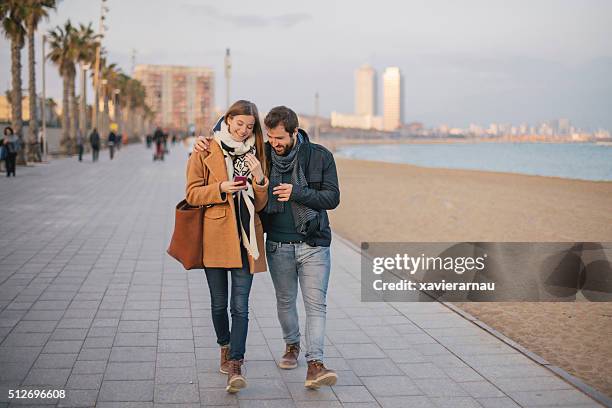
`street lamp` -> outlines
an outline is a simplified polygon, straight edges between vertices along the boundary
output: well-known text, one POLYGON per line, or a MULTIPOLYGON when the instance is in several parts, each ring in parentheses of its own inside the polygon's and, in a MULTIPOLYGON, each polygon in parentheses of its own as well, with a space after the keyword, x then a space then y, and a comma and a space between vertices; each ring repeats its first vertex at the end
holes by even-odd
POLYGON ((120 89, 116 88, 113 91, 113 103, 114 107, 113 111, 114 115, 114 120, 118 125, 119 120, 117 119, 120 118, 119 111, 119 99, 120 89))
POLYGON ((79 117, 81 136, 85 139, 87 128, 87 123, 86 113, 87 107, 86 84, 87 72, 92 64, 82 62, 81 65, 81 89, 80 112, 80 117, 79 117))
POLYGON ((224 63, 225 68, 226 90, 226 109, 229 109, 230 101, 230 90, 231 68, 232 68, 231 61, 230 50, 231 49, 227 48, 224 63))
POLYGON ((46 103, 47 105, 46 96, 46 71, 45 73, 46 61, 45 49, 46 41, 46 36, 44 33, 42 36, 42 97, 43 101, 42 106, 42 146, 39 147, 43 149, 44 162, 47 158, 48 149, 46 129, 46 103))
POLYGON ((95 97, 94 106, 92 112, 92 126, 100 130, 99 121, 99 116, 100 81, 101 43, 105 32, 108 28, 104 25, 104 21, 106 18, 105 14, 111 10, 106 5, 106 0, 101 0, 101 7, 99 25, 98 34, 99 38, 96 44, 96 56, 94 68, 94 89, 95 97))

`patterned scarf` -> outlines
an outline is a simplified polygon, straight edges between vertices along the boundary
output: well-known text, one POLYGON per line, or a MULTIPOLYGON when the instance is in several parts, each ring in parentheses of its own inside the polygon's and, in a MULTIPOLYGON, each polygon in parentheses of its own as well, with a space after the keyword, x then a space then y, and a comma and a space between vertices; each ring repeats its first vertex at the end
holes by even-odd
POLYGON ((266 213, 270 214, 281 213, 285 211, 285 204, 289 203, 293 214, 296 231, 301 234, 306 235, 309 221, 314 219, 318 216, 318 212, 296 201, 282 202, 278 201, 277 197, 272 194, 272 189, 282 183, 282 175, 291 172, 291 184, 300 188, 307 188, 308 184, 302 168, 298 163, 299 151, 304 144, 301 135, 298 133, 295 144, 290 152, 285 156, 277 155, 274 149, 271 149, 271 160, 269 197, 266 209, 266 213))
POLYGON ((228 180, 232 181, 235 176, 247 176, 247 189, 238 191, 235 195, 238 213, 238 222, 241 240, 243 245, 250 255, 255 259, 259 258, 255 228, 255 220, 254 193, 252 185, 253 181, 253 177, 246 163, 245 157, 246 153, 256 154, 255 139, 253 135, 243 142, 237 142, 231 138, 228 127, 222 117, 220 123, 220 129, 214 132, 214 139, 221 146, 224 156, 227 170, 228 180))

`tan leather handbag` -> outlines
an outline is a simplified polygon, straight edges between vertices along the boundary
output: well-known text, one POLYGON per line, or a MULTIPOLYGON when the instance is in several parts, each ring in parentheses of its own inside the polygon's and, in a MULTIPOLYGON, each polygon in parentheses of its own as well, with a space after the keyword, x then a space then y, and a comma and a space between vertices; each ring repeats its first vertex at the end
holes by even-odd
POLYGON ((203 218, 206 208, 211 206, 203 206, 195 207, 188 204, 185 199, 177 204, 175 212, 175 223, 174 230, 170 244, 167 250, 168 254, 180 262, 186 270, 195 269, 203 269, 203 218))

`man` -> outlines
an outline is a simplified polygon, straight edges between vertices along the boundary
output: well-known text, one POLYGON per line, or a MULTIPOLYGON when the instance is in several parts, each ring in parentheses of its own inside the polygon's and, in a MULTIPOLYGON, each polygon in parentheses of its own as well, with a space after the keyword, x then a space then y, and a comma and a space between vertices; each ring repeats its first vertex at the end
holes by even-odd
POLYGON ((110 159, 113 160, 114 156, 114 151, 117 140, 117 136, 114 131, 115 130, 111 130, 108 136, 107 143, 109 150, 110 155, 110 159))
POLYGON ((83 155, 84 151, 84 138, 82 133, 80 129, 77 129, 77 138, 76 138, 78 153, 78 162, 82 162, 83 155))
MULTIPOLYGON (((299 282, 306 311, 305 355, 308 365, 305 387, 315 389, 323 385, 335 385, 338 375, 323 364, 326 314, 326 297, 331 266, 330 255, 331 232, 327 211, 338 207, 340 196, 335 162, 332 154, 324 147, 310 142, 306 132, 298 127, 297 114, 287 107, 279 106, 272 109, 264 120, 269 141, 265 145, 270 182, 268 206, 260 215, 264 230, 267 234, 266 253, 270 272, 276 292, 278 318, 281 324, 286 349, 278 364, 281 369, 293 369, 297 367, 300 348, 300 333, 296 301, 299 282)), ((194 151, 206 151, 209 141, 203 137, 199 137, 194 151)))
POLYGON ((165 135, 163 131, 160 126, 157 126, 154 132, 153 136, 153 140, 155 143, 156 147, 155 158, 163 160, 164 159, 165 147, 164 145, 165 141, 165 135))
POLYGON ((92 161, 95 162, 98 160, 100 147, 100 137, 98 132, 96 128, 93 128, 92 132, 90 134, 90 142, 92 150, 92 161))

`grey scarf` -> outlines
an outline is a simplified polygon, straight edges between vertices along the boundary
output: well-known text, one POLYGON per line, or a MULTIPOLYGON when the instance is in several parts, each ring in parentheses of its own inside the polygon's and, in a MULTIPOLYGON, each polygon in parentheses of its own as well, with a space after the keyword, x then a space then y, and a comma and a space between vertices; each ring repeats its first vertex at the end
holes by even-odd
POLYGON ((302 136, 298 134, 295 144, 289 154, 285 156, 277 155, 273 148, 271 151, 271 162, 269 196, 266 213, 270 214, 283 213, 286 208, 284 204, 290 204, 295 223, 296 231, 301 234, 305 235, 308 230, 308 222, 318 217, 318 212, 300 203, 294 201, 282 202, 278 201, 277 196, 272 194, 272 189, 282 183, 282 175, 291 172, 291 183, 294 189, 299 188, 307 188, 308 184, 302 168, 298 163, 299 151, 303 144, 302 136))

